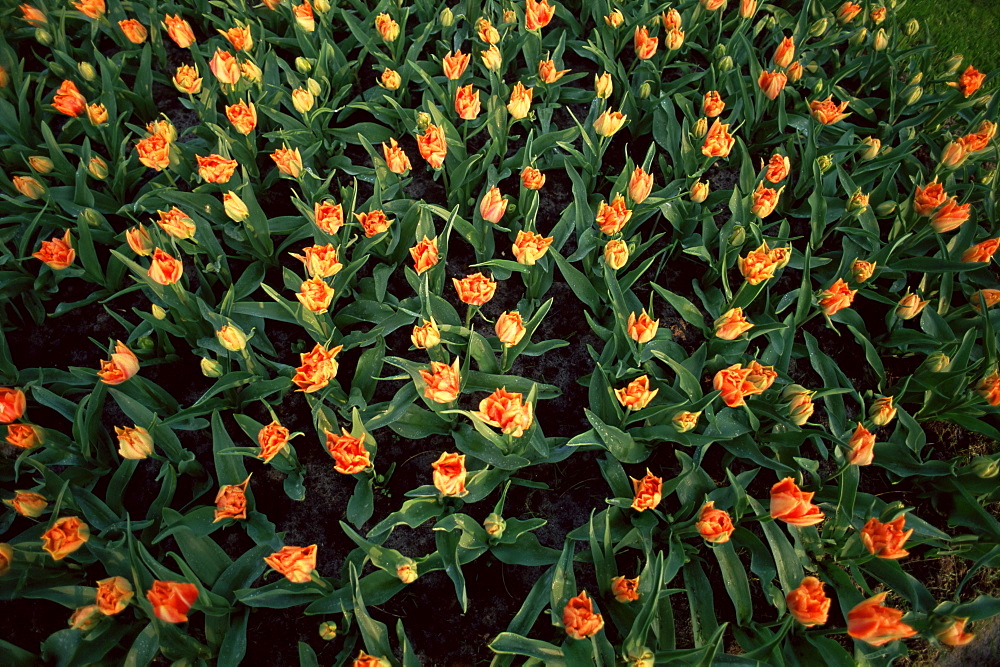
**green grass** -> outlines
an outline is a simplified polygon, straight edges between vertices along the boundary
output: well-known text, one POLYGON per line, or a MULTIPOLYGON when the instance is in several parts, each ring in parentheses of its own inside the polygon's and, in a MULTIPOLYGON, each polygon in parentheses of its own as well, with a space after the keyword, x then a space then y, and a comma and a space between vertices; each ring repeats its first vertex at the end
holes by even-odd
POLYGON ((1000 66, 1000 41, 997 37, 1000 32, 1000 0, 907 0, 901 11, 903 18, 915 18, 930 31, 932 41, 939 46, 939 58, 946 59, 954 54, 961 54, 965 57, 963 69, 970 64, 986 74, 1000 66))

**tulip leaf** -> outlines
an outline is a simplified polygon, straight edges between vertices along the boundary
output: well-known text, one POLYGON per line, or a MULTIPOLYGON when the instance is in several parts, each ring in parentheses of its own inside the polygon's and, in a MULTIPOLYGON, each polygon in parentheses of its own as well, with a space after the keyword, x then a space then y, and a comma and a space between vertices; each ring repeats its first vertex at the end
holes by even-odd
POLYGON ((564 658, 562 649, 550 643, 509 632, 502 632, 489 644, 489 648, 496 653, 523 656, 542 660, 547 667, 563 667, 568 664, 564 658))
POLYGON ((360 476, 356 476, 356 484, 355 489, 348 503, 346 515, 348 521, 355 526, 360 528, 362 524, 366 523, 371 517, 374 512, 374 507, 372 485, 372 481, 370 477, 364 475, 360 476))
POLYGON ((623 463, 640 463, 648 458, 649 452, 645 446, 635 441, 628 433, 617 428, 606 424, 598 418, 596 414, 585 408, 584 412, 589 422, 598 435, 605 448, 617 459, 623 463))
POLYGON ((714 545, 713 551, 719 563, 722 574, 724 584, 736 610, 737 622, 741 625, 747 625, 752 618, 753 611, 748 580, 745 570, 735 550, 732 541, 714 545))

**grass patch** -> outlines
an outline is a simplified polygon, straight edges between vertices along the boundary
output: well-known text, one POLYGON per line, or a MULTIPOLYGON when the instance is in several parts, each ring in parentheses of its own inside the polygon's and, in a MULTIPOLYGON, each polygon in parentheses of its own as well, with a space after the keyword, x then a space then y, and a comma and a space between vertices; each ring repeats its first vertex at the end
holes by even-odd
POLYGON ((903 17, 918 19, 930 32, 930 41, 938 46, 938 56, 944 60, 955 54, 962 54, 965 58, 963 66, 973 65, 978 70, 988 73, 1000 66, 1000 44, 995 37, 1000 31, 1000 4, 995 0, 950 0, 946 3, 936 0, 908 0, 902 10, 903 17))

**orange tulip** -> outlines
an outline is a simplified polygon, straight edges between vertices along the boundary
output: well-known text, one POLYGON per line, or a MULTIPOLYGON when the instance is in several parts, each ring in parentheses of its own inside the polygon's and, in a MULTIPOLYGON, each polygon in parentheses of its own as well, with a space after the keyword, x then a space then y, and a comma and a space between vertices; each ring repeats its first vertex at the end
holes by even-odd
POLYGON ((864 283, 872 277, 877 263, 870 262, 856 259, 852 264, 851 269, 852 278, 855 282, 864 283))
POLYGON ((632 509, 641 512, 646 510, 655 508, 660 502, 662 498, 662 478, 656 477, 647 469, 646 475, 640 480, 634 478, 630 478, 633 484, 635 496, 631 505, 632 509))
POLYGON ((154 453, 154 445, 152 437, 146 429, 141 427, 116 427, 115 430, 118 443, 118 451, 122 458, 130 460, 144 460, 154 453))
POLYGON ((180 623, 188 620, 187 615, 199 594, 198 588, 195 584, 180 582, 154 580, 152 588, 146 594, 147 599, 153 607, 154 613, 158 619, 168 623, 180 623))
POLYGON ((783 187, 777 190, 765 187, 762 181, 753 194, 753 201, 751 207, 751 213, 758 217, 763 219, 772 213, 778 204, 783 187))
POLYGON ((108 385, 119 385, 132 377, 139 371, 139 361, 135 354, 124 344, 120 341, 116 341, 115 350, 111 355, 109 361, 101 361, 101 368, 97 373, 100 377, 102 382, 108 385))
POLYGON ((478 116, 481 110, 480 96, 479 91, 475 90, 471 84, 457 88, 455 100, 455 109, 460 118, 467 120, 475 120, 478 116))
POLYGON ((468 492, 465 486, 467 471, 465 465, 465 455, 454 453, 442 453, 438 460, 432 464, 434 485, 442 495, 457 497, 465 496, 468 492))
POLYGON ((104 104, 95 103, 87 106, 87 115, 92 125, 97 126, 103 125, 108 123, 109 119, 108 112, 104 104))
POLYGON ((623 576, 616 576, 611 579, 611 592, 614 596, 616 601, 624 604, 635 601, 639 599, 639 577, 632 579, 627 579, 623 576))
POLYGON ((775 519, 779 519, 787 523, 801 527, 811 526, 820 523, 825 518, 822 510, 811 502, 814 493, 801 491, 794 481, 792 477, 787 477, 772 486, 770 494, 770 516, 775 519))
POLYGON ((411 164, 403 149, 399 146, 394 138, 390 138, 390 144, 388 147, 383 141, 382 145, 384 157, 389 170, 397 174, 403 174, 411 169, 411 164))
POLYGON ((236 160, 227 159, 215 154, 204 157, 196 155, 199 175, 205 182, 212 183, 227 183, 231 178, 238 164, 236 160))
POLYGON ((900 300, 894 312, 900 319, 907 320, 911 319, 919 314, 929 302, 928 300, 923 300, 916 294, 907 292, 900 300))
POLYGON ((952 197, 931 217, 930 224, 936 233, 945 233, 954 230, 963 224, 970 216, 971 204, 958 205, 957 201, 957 197, 952 197))
POLYGON ((278 454, 285 449, 289 439, 290 433, 288 429, 275 420, 261 429, 258 433, 257 438, 260 449, 257 458, 262 459, 264 463, 268 463, 278 454))
POLYGON ((767 171, 765 175, 766 180, 775 184, 785 179, 789 175, 790 169, 790 161, 788 157, 775 152, 770 159, 767 167, 767 171))
POLYGON ((481 306, 493 298, 497 287, 497 283, 486 278, 481 272, 469 275, 462 279, 453 278, 453 282, 459 298, 463 302, 470 305, 481 306))
POLYGON ((867 599, 850 610, 847 615, 848 634, 852 637, 865 642, 873 646, 881 646, 889 642, 910 637, 917 634, 916 630, 901 621, 903 615, 902 611, 886 607, 881 604, 889 593, 884 592, 867 599))
POLYGON ((125 577, 116 576, 97 581, 96 600, 97 607, 101 613, 108 616, 117 614, 123 611, 134 596, 132 585, 125 577))
POLYGON ((715 11, 725 6, 727 0, 700 0, 703 7, 708 11, 715 11))
POLYGON ((787 83, 787 77, 785 73, 778 71, 762 71, 758 79, 758 85, 768 99, 772 100, 776 99, 787 83))
POLYGON ((247 507, 246 490, 250 479, 249 475, 242 483, 235 485, 222 485, 215 498, 214 523, 227 519, 242 520, 247 519, 247 507))
POLYGON ((530 31, 539 30, 548 25, 555 13, 556 7, 548 4, 547 0, 526 0, 525 13, 526 25, 526 29, 530 31))
POLYGON ((640 167, 636 167, 633 171, 629 181, 628 192, 630 197, 638 204, 642 203, 649 195, 651 192, 654 181, 653 173, 648 174, 640 167))
POLYGON ((541 189, 543 187, 545 180, 545 176, 536 168, 528 166, 523 169, 521 173, 521 180, 522 184, 526 189, 537 190, 541 189))
POLYGON ((44 194, 46 190, 44 185, 36 179, 30 176, 13 176, 12 183, 19 192, 26 197, 33 200, 41 198, 44 194))
POLYGON ((424 134, 417 137, 417 142, 419 151, 422 158, 426 160, 433 169, 439 169, 443 165, 447 152, 447 142, 442 128, 431 124, 426 129, 424 134))
POLYGON ((1000 405, 1000 373, 993 371, 988 375, 981 379, 976 386, 976 390, 990 405, 995 406, 1000 405))
POLYGON ((249 27, 237 26, 226 30, 216 29, 233 47, 236 51, 249 51, 253 46, 253 41, 251 31, 249 27))
POLYGON ((481 57, 484 67, 491 71, 498 72, 503 64, 502 59, 502 55, 499 49, 494 45, 492 45, 486 50, 481 51, 481 57))
POLYGON ((72 239, 68 228, 62 237, 54 237, 49 241, 42 241, 40 250, 36 251, 32 256, 42 261, 53 270, 60 270, 65 269, 72 265, 75 258, 76 253, 72 246, 72 239))
MULTIPOLYGON (((159 226, 169 235, 178 239, 188 239, 194 236, 197 228, 192 219, 177 207, 173 207, 167 211, 157 211, 159 217, 156 221, 159 226)), ((148 251, 144 254, 149 254, 148 251)))
POLYGON ((246 61, 239 64, 241 76, 251 82, 256 83, 260 83, 262 79, 263 74, 259 67, 251 61, 246 61))
POLYGON ((369 452, 365 446, 363 438, 354 438, 347 429, 342 429, 342 433, 338 435, 325 431, 326 448, 335 461, 335 470, 341 474, 352 475, 361 472, 372 465, 369 452))
POLYGON ((893 396, 886 396, 875 400, 872 404, 869 410, 869 417, 876 426, 885 426, 895 418, 897 410, 893 405, 893 396))
POLYGON ((328 234, 335 235, 344 224, 344 218, 342 204, 335 204, 329 200, 325 200, 314 204, 314 222, 319 228, 328 234))
POLYGON ((952 618, 950 623, 949 623, 934 634, 940 642, 949 646, 959 646, 967 644, 973 640, 976 635, 965 631, 965 627, 968 620, 967 618, 952 618))
POLYGON ((126 20, 118 21, 118 25, 127 39, 134 44, 140 44, 144 42, 148 36, 148 31, 137 19, 128 19, 126 20))
POLYGON ((722 124, 717 118, 713 123, 706 136, 705 141, 701 150, 704 155, 710 157, 727 157, 735 143, 735 138, 730 135, 728 131, 729 124, 722 124))
POLYGON ((209 63, 210 70, 220 83, 233 85, 237 83, 242 76, 239 64, 233 54, 218 48, 209 63))
POLYGON ((685 37, 685 33, 683 30, 675 29, 670 29, 665 36, 665 45, 667 49, 672 51, 680 49, 684 42, 685 37))
POLYGON ((354 215, 360 224, 365 233, 366 238, 370 238, 378 234, 386 232, 390 227, 393 221, 388 219, 383 210, 376 209, 367 213, 355 213, 354 215))
MULTIPOLYGON (((12 446, 23 449, 31 449, 43 443, 45 434, 43 429, 34 425, 20 423, 8 425, 5 441, 12 446)), ((4 407, 0 401, 0 412, 4 411, 4 407)))
POLYGON ((352 662, 351 667, 389 667, 391 663, 386 659, 368 654, 364 650, 360 650, 357 658, 352 662))
POLYGON ((86 109, 86 100, 80 92, 73 81, 68 80, 64 80, 55 94, 52 105, 56 111, 68 116, 75 117, 84 113, 86 109))
POLYGON ((248 104, 241 100, 235 105, 227 105, 225 109, 227 117, 235 129, 243 135, 247 135, 254 130, 257 124, 257 115, 255 107, 252 103, 248 104))
POLYGON ((632 210, 626 208, 624 196, 617 194, 609 206, 604 200, 600 204, 597 212, 595 221, 603 233, 609 235, 613 235, 621 231, 632 216, 632 210))
POLYGON ((927 217, 931 216, 935 210, 945 202, 948 196, 943 187, 936 179, 929 184, 925 188, 917 187, 914 197, 914 208, 919 215, 927 217))
POLYGON ((311 278, 326 278, 337 274, 343 267, 339 260, 337 249, 333 244, 329 243, 323 246, 315 245, 303 249, 304 255, 290 253, 292 257, 301 260, 311 278))
POLYGON ((155 248, 152 257, 152 261, 148 273, 148 277, 155 282, 162 285, 168 285, 173 284, 179 281, 183 274, 183 263, 179 260, 174 258, 160 248, 155 248))
POLYGON ((508 434, 514 437, 522 437, 525 431, 529 429, 533 422, 532 405, 523 401, 523 394, 514 392, 507 392, 505 388, 500 388, 480 402, 478 411, 473 413, 486 424, 501 429, 504 434, 508 434))
POLYGON ((703 111, 705 116, 712 118, 719 116, 725 108, 725 103, 718 92, 713 90, 706 93, 703 98, 703 111))
POLYGON ((648 406, 659 390, 657 389, 650 390, 648 376, 643 375, 631 381, 626 387, 614 390, 616 397, 623 408, 630 410, 639 410, 648 406))
POLYGON ((42 11, 31 5, 25 4, 21 4, 19 8, 22 14, 23 19, 30 25, 35 27, 39 27, 47 23, 47 17, 42 11))
POLYGON ((745 318, 742 308, 735 308, 729 310, 714 321, 714 335, 723 340, 734 340, 744 333, 752 329, 754 325, 745 318))
POLYGON ((847 457, 850 464, 859 465, 870 465, 873 460, 873 454, 875 442, 875 436, 869 431, 858 421, 857 427, 848 443, 848 447, 850 451, 847 457))
POLYGON ((847 117, 851 114, 843 112, 847 108, 848 102, 843 102, 838 105, 832 102, 832 95, 825 100, 821 101, 811 101, 809 104, 811 114, 816 120, 822 124, 827 125, 835 123, 847 117))
POLYGON ((972 262, 985 263, 990 262, 994 255, 1000 247, 1000 237, 984 241, 974 245, 963 252, 961 259, 962 262, 972 262))
POLYGON ((786 68, 790 65, 794 58, 795 50, 794 38, 790 37, 785 37, 776 49, 773 58, 774 63, 777 67, 786 68))
POLYGON ((56 520, 49 529, 42 534, 43 549, 49 553, 55 561, 59 561, 80 548, 89 540, 90 534, 89 526, 76 516, 68 516, 56 520))
POLYGON ((526 265, 534 265, 541 257, 545 255, 549 247, 554 242, 554 237, 543 237, 542 235, 532 232, 527 232, 520 230, 512 247, 512 251, 518 263, 526 265))
POLYGON ((510 92, 510 100, 507 106, 508 111, 513 118, 517 119, 521 119, 527 116, 531 105, 533 88, 525 88, 519 81, 510 92))
POLYGON ((424 324, 420 326, 414 326, 411 335, 411 340, 414 346, 418 349, 429 349, 434 347, 441 342, 440 331, 432 316, 430 321, 424 320, 424 324))
POLYGON ((836 16, 839 21, 843 23, 847 23, 854 19, 862 10, 861 6, 848 0, 843 3, 838 9, 836 13, 836 16))
POLYGON ((596 133, 602 137, 610 137, 619 131, 623 126, 628 116, 617 111, 604 110, 595 121, 593 126, 596 133))
POLYGON ((334 295, 334 289, 329 286, 322 278, 317 277, 302 282, 300 286, 300 291, 295 295, 303 306, 309 310, 318 314, 326 313, 334 295))
POLYGON ((415 246, 410 249, 410 254, 414 262, 414 269, 418 275, 423 273, 437 264, 440 258, 438 247, 437 237, 429 240, 425 235, 422 240, 415 246))
POLYGON ((693 203, 702 203, 707 199, 709 192, 709 183, 699 180, 692 185, 689 193, 690 199, 693 203))
POLYGON ((461 392, 460 364, 458 356, 451 365, 439 362, 430 362, 431 371, 421 370, 420 375, 426 385, 424 392, 425 397, 437 403, 449 403, 456 400, 461 392))
POLYGON ((538 76, 544 83, 549 84, 555 83, 557 81, 570 71, 569 69, 563 70, 557 70, 554 60, 546 60, 544 61, 540 61, 538 67, 538 76))
POLYGON ((5 387, 0 387, 0 423, 5 424, 9 424, 22 416, 26 407, 26 397, 22 390, 5 387))
POLYGON ((197 41, 189 23, 179 15, 172 15, 166 14, 162 23, 167 32, 168 36, 174 41, 179 48, 188 48, 197 41))
POLYGON ((499 41, 500 37, 498 32, 488 19, 481 17, 476 23, 476 30, 481 40, 489 44, 494 45, 499 41))
POLYGON ((637 26, 634 35, 634 46, 636 54, 638 58, 644 60, 652 58, 658 49, 658 37, 649 37, 647 26, 637 26))
POLYGON ((964 97, 968 98, 980 88, 986 77, 984 73, 978 71, 972 66, 968 66, 966 70, 960 75, 957 82, 949 82, 948 85, 956 88, 961 92, 964 97))
POLYGON ((283 143, 281 148, 275 150, 270 156, 275 163, 279 172, 290 176, 294 178, 298 178, 303 169, 302 159, 298 148, 290 149, 283 143))
POLYGON ((106 12, 106 4, 105 0, 76 0, 73 4, 75 8, 88 17, 95 20, 103 17, 106 12))
POLYGON ((825 594, 823 582, 815 577, 807 576, 802 581, 798 587, 789 592, 785 599, 790 614, 800 623, 806 627, 825 624, 828 619, 829 610, 832 602, 825 594))
POLYGON ((793 82, 798 82, 802 77, 804 69, 800 62, 796 61, 791 64, 786 71, 789 81, 793 82))
POLYGON ((765 240, 760 247, 748 253, 746 257, 738 257, 738 265, 741 273, 749 284, 756 285, 763 281, 774 277, 774 273, 779 267, 773 250, 770 249, 765 240))
POLYGON ((609 27, 616 28, 620 27, 624 21, 624 16, 619 9, 615 8, 609 15, 604 16, 604 21, 609 27))
POLYGON ((466 70, 470 61, 471 54, 465 54, 459 49, 453 55, 451 51, 442 59, 442 68, 446 77, 451 80, 458 80, 466 70))
POLYGON ((1000 290, 994 289, 983 289, 977 291, 970 296, 970 304, 976 312, 981 312, 984 301, 987 309, 991 308, 1000 301, 1000 290))
POLYGON ((139 161, 144 165, 157 171, 161 171, 170 165, 170 149, 171 143, 163 134, 155 134, 138 141, 135 146, 138 156, 139 161))
POLYGON ((263 559, 266 564, 293 583, 305 583, 311 580, 312 574, 316 569, 317 559, 317 544, 306 547, 285 546, 278 551, 263 559))
POLYGON ((714 509, 714 501, 709 501, 700 510, 696 524, 696 528, 703 538, 710 543, 725 543, 729 541, 732 534, 735 530, 730 516, 725 510, 714 509))
POLYGON ((646 343, 652 340, 655 336, 657 332, 659 324, 659 320, 653 320, 647 313, 644 308, 638 318, 634 312, 630 313, 626 327, 629 336, 635 341, 640 344, 646 343))
POLYGON ((966 151, 963 145, 957 141, 951 141, 943 147, 940 157, 940 165, 946 169, 955 169, 963 164, 967 157, 966 151))
POLYGON ((44 512, 48 502, 44 496, 33 492, 21 491, 15 491, 15 496, 11 499, 4 499, 3 503, 9 506, 16 512, 22 516, 33 518, 37 518, 44 512))
POLYGON ((900 515, 894 520, 887 523, 883 523, 874 517, 868 520, 861 532, 861 540, 870 553, 881 558, 890 559, 899 559, 908 555, 908 551, 901 549, 914 530, 904 531, 905 515, 900 515))
POLYGON ((400 30, 398 23, 388 14, 384 13, 380 13, 375 20, 375 26, 383 41, 389 43, 395 41, 398 37, 400 30))
POLYGON ((388 90, 397 90, 400 86, 402 82, 401 77, 396 71, 389 68, 385 68, 377 81, 380 86, 388 90))
POLYGON ((292 11, 297 24, 306 32, 311 32, 315 31, 315 21, 312 4, 307 0, 300 5, 292 5, 292 11))
POLYGON ((613 91, 613 81, 611 76, 608 72, 604 72, 602 75, 595 75, 595 93, 598 99, 606 99, 610 97, 613 91))
POLYGON ((221 329, 215 332, 215 338, 221 346, 232 352, 238 352, 246 348, 247 344, 247 336, 239 327, 232 324, 224 324, 221 329))
POLYGON ((824 313, 829 316, 844 308, 850 307, 858 290, 850 290, 848 285, 842 278, 838 278, 832 285, 820 294, 819 304, 824 313))
POLYGON ((198 68, 187 65, 180 65, 177 69, 172 81, 176 89, 180 92, 191 94, 196 94, 201 91, 203 79, 198 76, 198 68))
POLYGON ((605 246, 603 256, 606 264, 616 271, 624 267, 628 261, 629 257, 629 249, 627 244, 621 240, 614 239, 609 241, 605 246))
POLYGON ((344 349, 343 345, 327 349, 318 343, 310 351, 298 354, 302 364, 295 370, 295 374, 292 378, 292 383, 299 388, 295 391, 300 391, 307 394, 321 389, 327 385, 333 378, 337 377, 337 370, 339 366, 335 358, 344 349))
POLYGON ((604 626, 603 616, 593 612, 593 602, 588 597, 586 591, 582 591, 579 595, 570 599, 563 611, 563 625, 568 636, 575 640, 586 639, 598 633, 604 626))

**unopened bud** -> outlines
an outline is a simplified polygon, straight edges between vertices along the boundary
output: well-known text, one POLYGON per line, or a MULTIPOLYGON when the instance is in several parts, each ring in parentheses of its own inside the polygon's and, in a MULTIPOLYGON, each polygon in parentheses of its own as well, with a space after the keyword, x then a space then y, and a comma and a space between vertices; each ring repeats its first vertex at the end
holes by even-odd
POLYGON ((332 621, 325 621, 319 625, 319 634, 322 639, 329 641, 334 639, 337 637, 338 627, 336 623, 332 621))
POLYGON ((219 344, 225 349, 233 352, 243 350, 246 346, 247 338, 244 332, 238 326, 227 324, 215 333, 219 344))
MULTIPOLYGON (((35 38, 41 45, 50 45, 52 42, 52 35, 46 30, 42 28, 37 28, 35 31, 35 38)), ((51 64, 49 69, 55 72, 55 69, 51 64)), ((64 72, 64 70, 60 67, 59 69, 64 72)), ((64 74, 59 74, 57 75, 61 76, 64 74)))
POLYGON ((312 69, 312 65, 311 61, 305 58, 300 56, 295 59, 295 67, 297 71, 303 74, 308 74, 312 69))
POLYGON ((731 233, 728 238, 728 244, 731 246, 741 246, 745 243, 746 235, 745 227, 741 226, 737 226, 731 233))
POLYGON ((88 163, 87 168, 89 173, 97 180, 103 180, 108 176, 109 170, 108 166, 105 160, 98 156, 94 156, 88 163))
POLYGON ((314 96, 319 96, 322 91, 321 85, 311 77, 307 79, 306 85, 306 89, 314 96))
POLYGON ((407 558, 403 558, 396 567, 396 574, 402 583, 407 584, 413 583, 418 577, 417 564, 413 559, 407 558))
POLYGON ((707 118, 703 117, 696 122, 691 131, 692 138, 700 139, 704 138, 707 134, 708 129, 707 118))
POLYGON ((160 306, 156 304, 152 304, 151 308, 151 312, 154 318, 158 320, 164 320, 167 314, 165 310, 160 306))
POLYGON ((709 183, 698 180, 692 186, 690 192, 690 198, 693 203, 701 203, 705 201, 709 194, 709 183))
POLYGON ((454 17, 453 13, 451 9, 446 7, 440 11, 439 18, 440 22, 443 27, 451 27, 454 23, 454 17))
POLYGON ((688 432, 696 428, 701 412, 680 411, 672 417, 672 423, 676 431, 680 433, 688 432))
POLYGON ((713 59, 718 60, 726 56, 727 54, 727 50, 725 45, 719 42, 713 49, 712 53, 713 59))
POLYGON ((820 168, 823 173, 830 171, 833 166, 833 160, 831 155, 825 155, 821 155, 816 158, 818 164, 820 168))
POLYGON ((881 141, 874 137, 869 136, 862 139, 861 143, 867 147, 860 153, 862 160, 871 160, 878 156, 879 151, 881 147, 881 141))
POLYGON ((97 71, 91 63, 85 62, 78 62, 78 71, 83 79, 89 82, 94 81, 97 77, 97 71))
POLYGON ((996 169, 991 169, 982 174, 979 178, 979 182, 984 185, 990 185, 994 179, 996 173, 996 169))
POLYGON ((875 207, 876 214, 880 217, 886 217, 892 214, 898 209, 898 203, 892 200, 887 200, 875 207))
POLYGON ((875 51, 879 52, 884 50, 888 47, 889 41, 888 32, 881 27, 876 33, 874 38, 873 47, 875 51))
POLYGON ((626 663, 627 667, 654 667, 656 663, 655 653, 647 647, 643 646, 637 650, 633 648, 629 653, 626 659, 626 663))
POLYGON ((492 538, 497 539, 501 538, 506 527, 506 522, 504 518, 498 514, 494 512, 487 517, 484 522, 484 527, 486 531, 492 538))
POLYGON ((420 132, 424 132, 428 128, 431 123, 431 116, 425 112, 419 112, 417 115, 417 127, 420 132))
POLYGON ((848 212, 854 212, 861 213, 868 207, 869 197, 867 194, 863 194, 859 187, 851 197, 848 202, 847 209, 848 212))
POLYGON ((969 467, 971 472, 981 479, 991 479, 1000 474, 1000 462, 983 456, 975 456, 969 467))
POLYGON ((857 31, 850 37, 849 42, 851 46, 858 46, 864 43, 867 37, 868 32, 867 28, 862 27, 857 31))
POLYGON ((331 10, 331 5, 329 0, 315 0, 312 4, 315 11, 321 14, 323 14, 331 10))
POLYGON ((640 87, 639 94, 639 99, 646 99, 650 96, 651 92, 651 87, 648 82, 644 82, 640 87))
POLYGON ((720 72, 728 72, 733 68, 734 64, 733 59, 730 55, 726 55, 726 56, 720 59, 717 64, 717 67, 720 72))
POLYGON ((92 227, 97 227, 101 225, 104 220, 103 216, 96 210, 88 207, 82 210, 80 214, 85 222, 92 227))
POLYGON ((903 30, 905 35, 911 36, 917 33, 920 29, 920 24, 918 20, 914 18, 909 20, 904 26, 903 30))
POLYGON ((927 357, 918 369, 933 373, 939 373, 944 371, 949 367, 951 360, 947 355, 940 351, 935 351, 927 357))
POLYGON ((44 156, 30 156, 27 161, 35 171, 42 174, 46 174, 52 171, 54 167, 52 160, 44 156))
POLYGON ((810 36, 818 38, 822 36, 826 31, 829 23, 827 18, 822 18, 814 22, 809 31, 810 36))
POLYGON ((908 84, 919 84, 923 82, 924 77, 924 73, 921 71, 915 74, 914 76, 909 79, 908 84))
POLYGON ((220 377, 224 374, 221 366, 217 361, 205 358, 202 358, 200 363, 202 374, 206 377, 220 377))
POLYGON ((956 73, 960 70, 963 63, 963 56, 960 54, 955 54, 945 62, 945 75, 952 75, 956 73))
POLYGON ((139 349, 144 350, 150 350, 155 347, 155 343, 150 337, 146 336, 142 336, 137 339, 136 342, 139 349))

